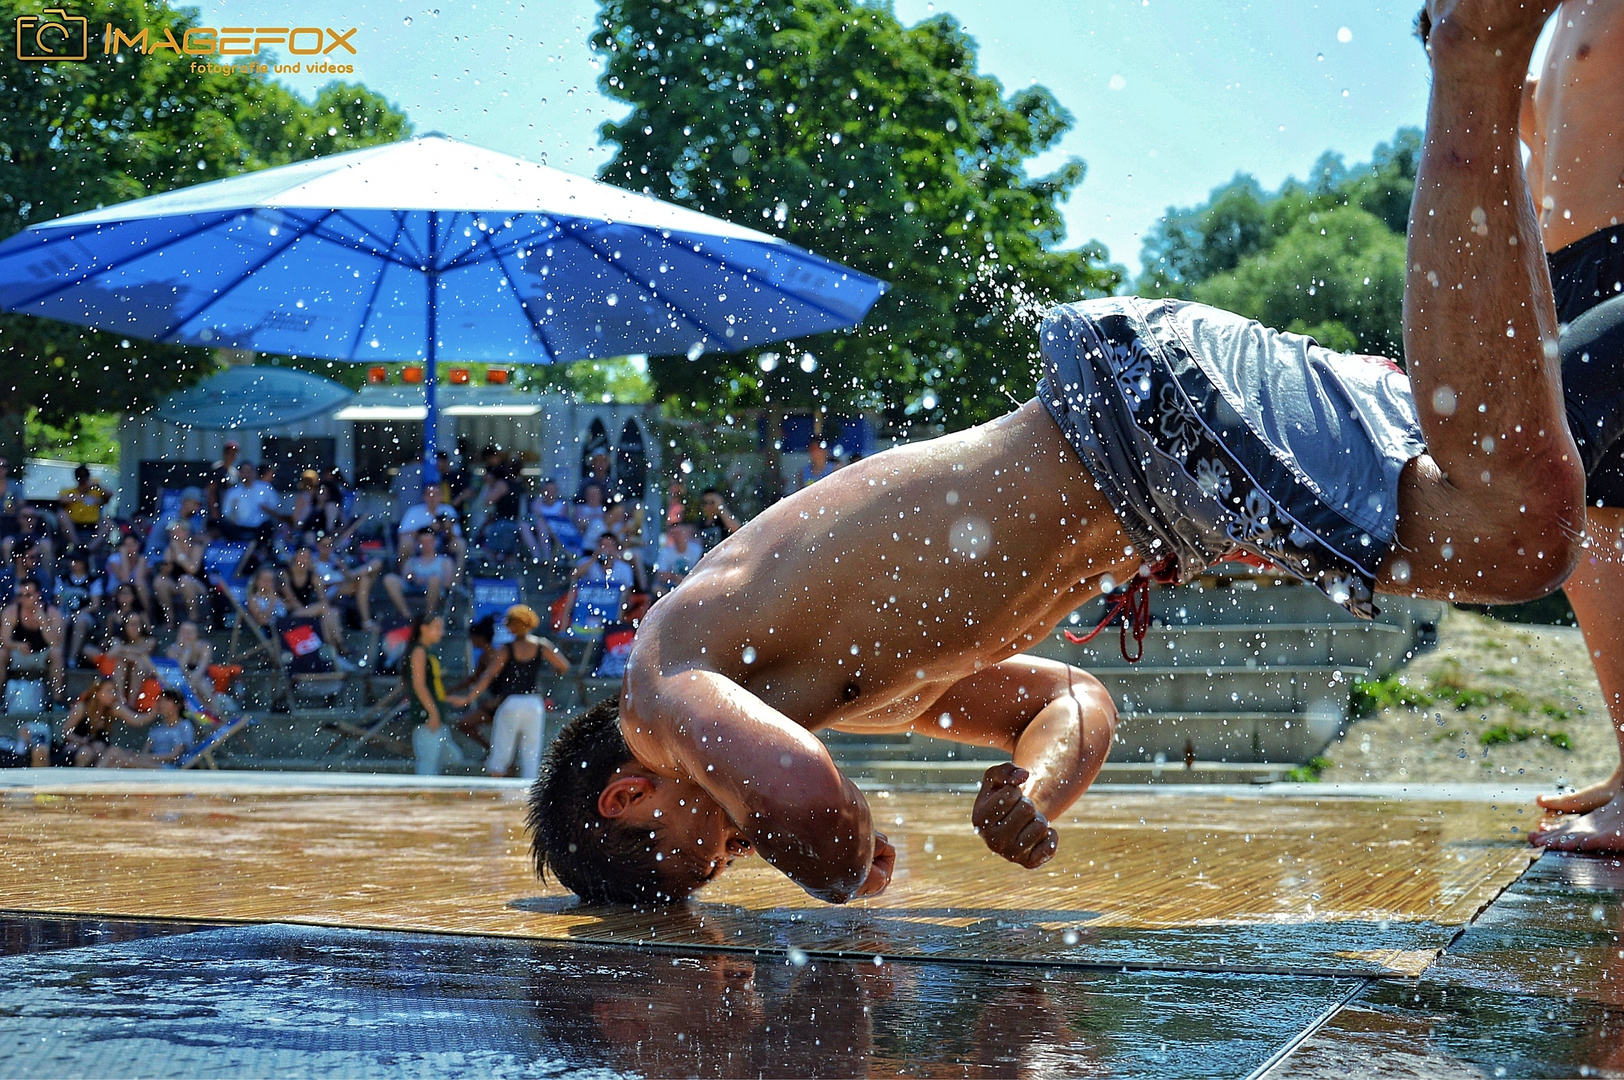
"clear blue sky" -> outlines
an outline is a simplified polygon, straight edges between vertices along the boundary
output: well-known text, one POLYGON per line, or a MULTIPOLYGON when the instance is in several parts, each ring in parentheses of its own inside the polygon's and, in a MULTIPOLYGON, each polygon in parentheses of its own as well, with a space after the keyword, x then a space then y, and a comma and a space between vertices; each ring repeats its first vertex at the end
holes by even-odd
MULTIPOLYGON (((1108 244, 1113 259, 1138 272, 1140 237, 1170 205, 1190 206, 1239 170, 1254 173, 1268 188, 1300 175, 1328 148, 1360 161, 1402 125, 1422 123, 1428 79, 1424 55, 1408 29, 1421 0, 1325 3, 1300 0, 896 0, 898 18, 910 24, 942 10, 953 14, 979 42, 981 66, 1011 89, 1037 81, 1051 89, 1077 120, 1057 152, 1036 163, 1039 173, 1066 155, 1084 159, 1089 175, 1066 209, 1070 243, 1096 238, 1108 244)), ((596 137, 598 124, 625 111, 596 91, 598 67, 587 43, 597 8, 595 0, 503 0, 425 5, 415 0, 212 0, 199 5, 205 25, 357 25, 356 77, 406 110, 420 132, 433 130, 582 174, 594 174, 608 156, 596 137)), ((308 94, 322 79, 291 75, 286 82, 308 94)))

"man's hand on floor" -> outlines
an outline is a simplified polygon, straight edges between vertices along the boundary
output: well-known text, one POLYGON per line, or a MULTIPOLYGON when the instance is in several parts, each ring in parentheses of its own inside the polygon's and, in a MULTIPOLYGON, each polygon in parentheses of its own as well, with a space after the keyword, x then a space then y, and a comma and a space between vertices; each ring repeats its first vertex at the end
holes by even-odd
POLYGON ((1050 860, 1057 849, 1059 836, 1020 787, 1029 777, 1027 771, 1011 763, 1003 763, 987 770, 972 811, 972 823, 990 850, 1030 870, 1050 860))
POLYGON ((874 836, 874 853, 869 873, 865 881, 856 894, 854 898, 864 898, 879 895, 889 886, 893 874, 896 854, 895 850, 884 835, 876 832, 874 836))

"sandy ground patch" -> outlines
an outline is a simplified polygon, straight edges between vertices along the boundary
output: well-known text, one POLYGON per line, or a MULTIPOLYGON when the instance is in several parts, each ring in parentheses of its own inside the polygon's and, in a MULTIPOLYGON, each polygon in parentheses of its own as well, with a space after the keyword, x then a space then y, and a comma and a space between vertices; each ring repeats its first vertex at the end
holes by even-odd
POLYGON ((1439 645, 1398 670, 1379 688, 1385 701, 1372 715, 1353 721, 1346 734, 1323 753, 1331 763, 1320 776, 1323 781, 1450 782, 1503 780, 1539 786, 1581 785, 1605 778, 1619 761, 1617 742, 1579 629, 1505 623, 1471 612, 1451 609, 1439 629, 1439 645))

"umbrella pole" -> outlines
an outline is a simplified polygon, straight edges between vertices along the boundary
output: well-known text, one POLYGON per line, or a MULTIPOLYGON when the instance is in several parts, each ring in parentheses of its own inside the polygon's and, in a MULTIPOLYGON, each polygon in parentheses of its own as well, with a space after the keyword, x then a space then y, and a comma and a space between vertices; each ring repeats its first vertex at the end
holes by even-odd
POLYGON ((437 444, 437 306, 438 270, 432 265, 437 256, 437 211, 429 211, 429 256, 427 320, 427 358, 425 368, 425 392, 424 449, 422 461, 422 482, 426 485, 440 482, 436 458, 437 444))

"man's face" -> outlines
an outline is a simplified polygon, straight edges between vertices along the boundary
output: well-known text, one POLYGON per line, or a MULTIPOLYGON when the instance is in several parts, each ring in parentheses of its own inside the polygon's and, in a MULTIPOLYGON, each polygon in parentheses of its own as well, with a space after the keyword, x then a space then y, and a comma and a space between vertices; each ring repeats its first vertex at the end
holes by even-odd
POLYGON ((652 829, 658 833, 659 852, 667 886, 674 895, 684 895, 719 877, 735 859, 753 851, 749 841, 718 803, 694 782, 662 777, 657 789, 650 795, 648 808, 652 829))
POLYGON ((246 463, 238 468, 239 480, 244 484, 252 484, 256 478, 254 470, 252 466, 246 463))
POLYGON ((708 518, 718 517, 723 505, 721 498, 713 493, 704 496, 701 501, 701 509, 704 516, 708 518))
POLYGON ((438 507, 440 500, 440 490, 438 485, 425 485, 423 492, 424 504, 432 511, 438 507))

